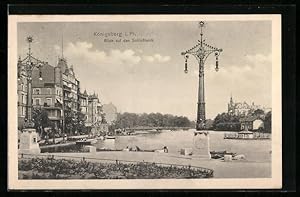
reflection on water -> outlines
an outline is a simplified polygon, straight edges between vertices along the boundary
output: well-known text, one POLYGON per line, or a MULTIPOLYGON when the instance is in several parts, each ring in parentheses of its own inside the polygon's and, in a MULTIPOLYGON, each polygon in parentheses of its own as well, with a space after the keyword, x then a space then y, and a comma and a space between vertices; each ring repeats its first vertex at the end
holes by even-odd
MULTIPOLYGON (((94 146, 100 149, 102 148, 111 149, 123 149, 127 147, 127 146, 132 147, 137 146, 144 150, 162 149, 166 145, 168 148, 170 153, 179 154, 180 148, 193 148, 195 141, 193 130, 188 131, 164 131, 159 133, 153 134, 143 134, 132 136, 116 136, 116 140, 99 140, 94 146)), ((229 139, 223 140, 224 132, 209 131, 210 135, 210 151, 221 151, 226 150, 230 152, 234 152, 238 154, 244 154, 247 160, 252 161, 270 161, 271 157, 270 150, 271 152, 271 140, 233 140, 229 139)), ((64 152, 69 152, 72 148, 66 149, 64 146, 64 152)), ((47 152, 61 152, 57 149, 56 151, 51 150, 47 150, 47 152)), ((77 152, 79 148, 77 146, 76 150, 77 152)))

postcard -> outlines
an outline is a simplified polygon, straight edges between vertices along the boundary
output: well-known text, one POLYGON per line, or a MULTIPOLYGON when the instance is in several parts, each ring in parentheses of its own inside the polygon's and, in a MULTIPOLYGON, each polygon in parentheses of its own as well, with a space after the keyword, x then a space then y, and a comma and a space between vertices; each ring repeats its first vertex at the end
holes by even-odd
POLYGON ((281 15, 244 15, 9 15, 8 53, 8 188, 17 190, 38 189, 57 190, 90 189, 273 189, 282 187, 281 62, 281 15))

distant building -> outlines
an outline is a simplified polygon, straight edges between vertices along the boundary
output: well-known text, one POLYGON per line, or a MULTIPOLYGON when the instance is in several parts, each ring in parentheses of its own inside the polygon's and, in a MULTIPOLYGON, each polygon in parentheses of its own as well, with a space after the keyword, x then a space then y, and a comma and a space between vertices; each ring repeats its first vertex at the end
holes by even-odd
POLYGON ((85 125, 90 131, 94 135, 106 134, 108 131, 108 125, 105 121, 103 110, 103 106, 102 105, 97 94, 88 95, 86 91, 83 92, 85 93, 81 93, 79 97, 80 99, 80 107, 81 113, 85 114, 85 125))
POLYGON ((108 124, 112 124, 113 121, 116 121, 117 117, 117 110, 116 106, 111 103, 107 104, 104 104, 103 107, 103 111, 105 115, 106 120, 108 124))
POLYGON ((232 96, 230 98, 230 102, 228 104, 228 114, 233 115, 240 115, 245 116, 252 113, 253 112, 258 109, 261 109, 266 112, 271 110, 268 108, 261 107, 260 105, 255 105, 253 101, 251 105, 245 102, 234 102, 232 96))
POLYGON ((247 130, 252 131, 263 130, 264 128, 264 122, 263 118, 254 116, 248 116, 240 119, 241 126, 241 130, 247 130))

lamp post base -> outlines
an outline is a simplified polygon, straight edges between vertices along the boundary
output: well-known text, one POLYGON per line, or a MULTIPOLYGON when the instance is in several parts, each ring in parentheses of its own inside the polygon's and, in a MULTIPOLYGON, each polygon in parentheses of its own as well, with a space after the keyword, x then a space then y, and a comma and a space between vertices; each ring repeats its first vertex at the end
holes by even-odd
POLYGON ((35 124, 33 123, 35 122, 30 121, 24 122, 23 128, 24 127, 25 128, 30 128, 28 129, 34 128, 35 124))
POLYGON ((41 151, 39 145, 37 141, 38 141, 38 134, 37 134, 35 129, 29 128, 25 128, 27 129, 23 129, 23 131, 21 135, 20 136, 20 142, 19 153, 28 154, 39 154, 41 151))
POLYGON ((198 131, 194 132, 194 140, 193 138, 194 143, 193 148, 193 153, 194 157, 199 158, 207 159, 211 159, 210 149, 210 145, 209 132, 205 131, 197 132, 198 131))
POLYGON ((207 129, 205 127, 205 121, 202 121, 196 124, 196 130, 198 131, 207 129))

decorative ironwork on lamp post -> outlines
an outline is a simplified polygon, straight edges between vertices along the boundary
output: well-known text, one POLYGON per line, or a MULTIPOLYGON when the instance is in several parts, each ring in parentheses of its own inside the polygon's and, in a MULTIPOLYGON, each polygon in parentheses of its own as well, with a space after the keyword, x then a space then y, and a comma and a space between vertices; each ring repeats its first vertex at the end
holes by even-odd
MULTIPOLYGON (((24 128, 32 128, 34 127, 34 123, 32 117, 32 73, 35 68, 38 68, 39 70, 39 80, 43 80, 42 76, 41 67, 46 63, 32 56, 31 48, 31 44, 33 41, 33 40, 32 36, 28 36, 26 39, 26 40, 28 43, 28 52, 26 58, 21 61, 21 63, 24 63, 26 75, 27 89, 27 98, 26 113, 25 117, 24 128)), ((18 80, 20 80, 20 76, 18 76, 18 80)))
POLYGON ((218 57, 222 51, 222 49, 217 48, 210 45, 206 43, 203 39, 203 31, 204 23, 202 20, 200 23, 199 21, 200 33, 200 39, 196 45, 190 49, 186 51, 181 53, 181 55, 183 55, 185 59, 185 68, 184 72, 188 74, 187 64, 187 60, 191 54, 193 56, 197 59, 199 66, 199 79, 198 98, 197 117, 196 130, 204 130, 205 128, 205 122, 206 118, 205 113, 205 100, 204 73, 204 65, 206 60, 210 54, 214 53, 214 54, 216 58, 216 65, 215 70, 218 71, 219 69, 218 61, 218 57))

